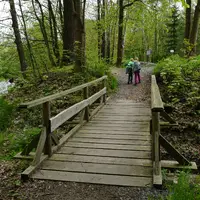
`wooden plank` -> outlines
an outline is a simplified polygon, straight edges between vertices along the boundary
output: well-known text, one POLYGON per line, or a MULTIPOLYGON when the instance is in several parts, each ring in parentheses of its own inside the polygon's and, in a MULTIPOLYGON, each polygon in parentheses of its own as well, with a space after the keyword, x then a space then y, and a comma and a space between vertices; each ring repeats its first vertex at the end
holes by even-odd
POLYGON ((81 129, 78 133, 100 133, 110 135, 139 135, 141 136, 150 135, 149 131, 144 131, 136 129, 130 131, 118 130, 100 130, 96 129, 92 130, 81 129))
POLYGON ((65 161, 74 162, 91 163, 99 163, 112 164, 123 165, 140 166, 147 166, 152 167, 152 160, 148 159, 144 159, 126 158, 109 157, 97 156, 91 156, 77 155, 59 154, 55 154, 51 156, 53 157, 48 158, 50 159, 48 160, 65 161))
POLYGON ((113 102, 115 103, 111 102, 108 102, 107 105, 116 106, 124 106, 128 107, 129 106, 134 106, 132 107, 136 106, 135 107, 139 106, 144 107, 151 107, 147 104, 141 103, 137 103, 123 102, 113 102))
POLYGON ((40 137, 36 150, 36 152, 32 165, 35 166, 39 163, 44 147, 46 140, 47 136, 46 127, 43 127, 43 131, 42 129, 40 137))
POLYGON ((77 125, 72 129, 64 136, 59 140, 59 144, 57 146, 53 147, 53 153, 54 153, 59 150, 62 145, 68 140, 81 128, 84 123, 86 123, 86 121, 84 121, 83 124, 79 124, 77 125))
POLYGON ((51 161, 48 160, 44 162, 41 168, 43 170, 54 170, 58 171, 77 172, 93 173, 98 174, 109 174, 133 176, 152 177, 152 167, 134 166, 113 165, 106 164, 92 163, 85 163, 71 162, 51 161))
POLYGON ((56 153, 75 155, 81 155, 98 156, 113 157, 130 158, 151 158, 151 152, 136 151, 122 150, 116 150, 98 149, 93 149, 91 152, 91 149, 79 148, 67 147, 63 147, 56 153))
POLYGON ((179 162, 180 165, 190 165, 190 162, 182 155, 163 137, 160 133, 160 135, 159 139, 160 143, 164 148, 175 160, 179 162))
MULTIPOLYGON (((87 121, 89 121, 89 107, 88 105, 85 109, 85 114, 84 119, 87 121)), ((89 95, 88 91, 88 87, 85 87, 84 90, 83 94, 84 98, 84 99, 88 99, 89 95)))
POLYGON ((160 112, 160 114, 161 116, 172 124, 176 124, 176 121, 173 119, 163 110, 164 111, 160 112))
POLYGON ((89 143, 73 142, 69 142, 69 141, 63 145, 69 147, 74 147, 78 148, 83 147, 81 148, 100 149, 105 149, 122 150, 133 150, 138 151, 136 150, 141 151, 151 151, 151 146, 128 145, 109 144, 101 144, 89 143))
POLYGON ((45 155, 41 157, 39 162, 34 166, 31 165, 25 170, 21 173, 21 179, 24 181, 29 179, 30 177, 40 166, 48 157, 49 156, 45 155))
POLYGON ((178 126, 178 123, 172 124, 168 122, 160 122, 160 126, 163 126, 160 128, 171 127, 178 126))
POLYGON ((46 140, 44 148, 44 154, 48 154, 46 155, 50 156, 52 155, 52 142, 51 133, 50 126, 50 122, 49 120, 51 116, 50 103, 51 102, 45 102, 45 104, 44 102, 42 106, 43 120, 43 126, 46 127, 46 140))
POLYGON ((176 161, 165 160, 161 160, 161 166, 162 168, 173 169, 187 169, 196 170, 198 169, 196 163, 194 162, 190 162, 191 165, 187 166, 188 165, 181 165, 176 161))
POLYGON ((120 124, 126 125, 127 124, 131 124, 135 126, 138 126, 147 125, 145 126, 149 125, 149 122, 137 122, 123 121, 124 120, 118 121, 107 120, 109 121, 96 120, 95 117, 93 120, 88 123, 89 124, 101 124, 105 125, 107 124, 111 124, 115 125, 120 124))
POLYGON ((98 116, 107 116, 105 117, 109 116, 107 117, 111 116, 112 117, 113 116, 117 116, 115 115, 120 116, 126 116, 130 118, 137 116, 150 116, 150 113, 132 113, 120 112, 119 110, 119 113, 115 112, 117 113, 113 113, 109 112, 111 113, 105 112, 99 112, 98 116))
POLYGON ((153 162, 153 183, 154 187, 157 187, 158 188, 162 186, 162 178, 161 167, 161 163, 159 160, 158 165, 158 167, 156 163, 157 162, 153 162), (158 168, 160 169, 157 169, 158 168))
POLYGON ((159 140, 160 130, 159 117, 159 113, 157 112, 152 112, 152 128, 153 144, 153 159, 155 166, 154 165, 155 169, 155 175, 160 175, 161 172, 160 171, 159 162, 160 164, 160 147, 159 140))
POLYGON ((59 141, 58 136, 53 133, 51 133, 52 140, 56 146, 58 143, 59 145, 59 141))
POLYGON ((94 109, 91 113, 90 120, 93 119, 94 115, 95 117, 96 115, 99 111, 104 105, 103 103, 102 105, 100 104, 99 106, 94 109))
POLYGON ((133 144, 131 145, 135 144, 145 146, 150 146, 151 144, 151 142, 149 141, 132 140, 123 140, 107 139, 96 139, 80 138, 70 138, 69 141, 82 142, 82 143, 86 142, 91 143, 109 144, 125 144, 123 145, 129 144, 133 144))
POLYGON ((103 130, 108 131, 113 131, 128 132, 149 132, 149 127, 134 127, 136 128, 132 127, 133 128, 116 126, 112 127, 106 126, 101 125, 103 126, 85 126, 80 130, 91 130, 95 131, 93 130, 105 131, 103 130))
POLYGON ((103 111, 101 111, 100 110, 99 115, 106 116, 116 116, 114 115, 122 116, 126 116, 130 117, 137 116, 150 116, 150 111, 148 112, 139 112, 133 111, 135 112, 126 111, 128 112, 119 110, 117 111, 110 111, 112 112, 106 111, 107 112, 103 111))
POLYGON ((113 185, 133 186, 148 187, 146 186, 151 187, 152 185, 152 178, 148 177, 142 177, 126 176, 106 175, 99 174, 79 173, 69 172, 53 171, 45 170, 41 170, 37 172, 31 177, 34 178, 48 180, 68 181, 79 182, 100 184, 113 185))
POLYGON ((88 103, 88 105, 90 105, 94 103, 98 98, 105 94, 106 94, 106 87, 104 87, 104 88, 92 96, 87 99, 88 103))
POLYGON ((132 107, 129 106, 125 107, 127 106, 120 107, 122 106, 108 106, 106 103, 106 105, 102 111, 103 112, 117 112, 119 110, 123 112, 126 112, 133 113, 137 111, 142 112, 149 113, 151 109, 149 108, 151 107, 134 107, 130 106, 132 107))
POLYGON ((149 135, 144 136, 136 135, 115 135, 99 134, 94 133, 92 134, 79 134, 81 133, 77 134, 73 137, 77 138, 81 137, 82 138, 94 138, 109 139, 116 139, 131 140, 129 139, 134 140, 142 140, 149 141, 151 140, 151 136, 149 135))
POLYGON ((124 128, 122 127, 131 128, 140 128, 138 129, 143 128, 149 128, 149 123, 144 124, 136 123, 125 124, 121 123, 114 123, 116 124, 109 123, 111 124, 105 123, 106 124, 99 122, 100 123, 96 122, 98 123, 88 123, 83 127, 103 127, 101 126, 106 127, 110 127, 114 128, 116 127, 120 127, 124 128))
MULTIPOLYGON (((103 96, 103 99, 102 99, 105 106, 106 102, 106 92, 103 96)), ((106 87, 107 83, 107 79, 104 79, 103 82, 103 87, 107 88, 106 87)))
POLYGON ((155 75, 152 75, 151 78, 151 109, 154 111, 163 111, 164 109, 163 103, 161 98, 159 89, 157 84, 156 81, 155 75))
POLYGON ((104 121, 102 120, 108 121, 106 120, 121 121, 121 120, 128 121, 136 122, 145 121, 150 121, 150 116, 135 116, 131 117, 127 116, 116 116, 118 115, 112 116, 105 116, 99 115, 101 116, 96 116, 95 118, 96 120, 100 120, 104 121))
POLYGON ((35 155, 35 152, 30 152, 29 155, 22 155, 21 152, 17 153, 13 158, 20 159, 30 160, 34 160, 33 159, 35 155), (33 155, 33 153, 34 153, 34 154, 33 155))
POLYGON ((55 99, 60 98, 67 95, 68 94, 75 92, 76 92, 83 89, 83 88, 88 87, 90 86, 98 83, 105 79, 107 79, 107 76, 104 76, 100 78, 95 80, 81 85, 68 90, 63 91, 55 94, 51 95, 38 99, 28 102, 20 104, 19 108, 30 108, 44 103, 48 101, 51 101, 55 99))
POLYGON ((103 89, 89 98, 78 103, 74 105, 69 108, 66 109, 57 115, 50 119, 51 125, 51 132, 52 132, 66 121, 76 114, 80 112, 82 110, 87 106, 92 104, 94 102, 101 96, 105 93, 106 93, 106 88, 103 89))
POLYGON ((150 105, 147 103, 140 103, 133 101, 135 100, 123 99, 116 99, 115 101, 114 99, 115 103, 130 103, 139 104, 150 105))
POLYGON ((76 114, 78 113, 85 108, 88 104, 87 100, 84 100, 80 102, 61 112, 57 115, 53 117, 50 119, 51 127, 51 132, 52 132, 66 121, 76 114))

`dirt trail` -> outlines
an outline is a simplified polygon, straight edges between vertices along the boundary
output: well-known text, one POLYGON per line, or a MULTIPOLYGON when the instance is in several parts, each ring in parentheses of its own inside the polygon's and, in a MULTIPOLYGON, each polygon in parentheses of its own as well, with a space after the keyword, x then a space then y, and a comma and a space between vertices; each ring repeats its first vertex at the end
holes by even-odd
MULTIPOLYGON (((151 88, 150 84, 150 80, 151 76, 150 76, 152 71, 152 67, 142 67, 141 72, 141 83, 137 84, 136 86, 133 84, 127 84, 128 76, 129 75, 125 74, 125 69, 123 68, 114 68, 112 72, 117 77, 119 86, 118 90, 116 94, 112 96, 112 100, 122 99, 131 100, 135 102, 141 102, 150 103, 150 88, 151 88)), ((133 81, 134 83, 134 79, 133 77, 133 81)))

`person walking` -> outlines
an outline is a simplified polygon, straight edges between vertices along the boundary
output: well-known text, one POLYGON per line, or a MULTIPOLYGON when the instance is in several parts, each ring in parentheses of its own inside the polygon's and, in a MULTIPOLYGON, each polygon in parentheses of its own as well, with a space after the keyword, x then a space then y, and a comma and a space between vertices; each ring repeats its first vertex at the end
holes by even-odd
POLYGON ((134 61, 133 70, 134 72, 135 86, 139 83, 141 82, 140 73, 141 68, 140 63, 138 57, 136 57, 134 61))
POLYGON ((133 71, 134 61, 132 57, 127 65, 126 70, 126 74, 128 74, 128 84, 131 83, 132 83, 133 79, 133 71))

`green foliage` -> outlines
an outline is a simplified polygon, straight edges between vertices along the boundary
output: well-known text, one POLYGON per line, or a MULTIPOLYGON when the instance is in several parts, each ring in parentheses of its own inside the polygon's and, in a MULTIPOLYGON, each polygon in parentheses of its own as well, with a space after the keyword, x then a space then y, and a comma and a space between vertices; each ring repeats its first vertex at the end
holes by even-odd
POLYGON ((40 133, 40 129, 36 127, 28 127, 30 128, 25 128, 22 132, 20 129, 18 133, 0 132, 0 159, 9 159, 13 157, 17 152, 22 151, 25 146, 37 135, 40 133))
POLYGON ((186 101, 190 104, 192 100, 192 103, 193 107, 197 106, 198 102, 197 103, 198 98, 200 95, 199 81, 200 73, 200 56, 192 58, 189 60, 182 58, 177 55, 176 55, 169 57, 159 62, 156 66, 154 70, 154 72, 157 78, 157 80, 162 81, 166 87, 164 88, 166 88, 164 96, 168 102, 169 101, 170 101, 175 103, 181 101, 186 101))
POLYGON ((169 186, 169 191, 170 193, 166 199, 169 200, 199 200, 200 198, 200 185, 196 184, 194 184, 190 183, 189 178, 189 174, 185 172, 181 172, 178 179, 178 183, 169 186))
POLYGON ((20 73, 19 62, 19 60, 16 49, 12 43, 12 45, 8 44, 6 44, 10 42, 5 43, 1 44, 0 49, 0 78, 9 79, 9 78, 18 77, 20 73))
POLYGON ((2 97, 0 97, 0 131, 2 131, 6 129, 9 125, 12 118, 12 114, 13 112, 14 106, 10 104, 2 97))

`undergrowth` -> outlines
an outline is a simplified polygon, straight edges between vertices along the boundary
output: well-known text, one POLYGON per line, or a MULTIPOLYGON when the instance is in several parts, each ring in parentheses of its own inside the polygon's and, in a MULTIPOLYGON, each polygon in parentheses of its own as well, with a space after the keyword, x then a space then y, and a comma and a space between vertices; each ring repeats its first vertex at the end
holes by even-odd
POLYGON ((197 115, 200 115, 200 89, 199 85, 200 81, 200 56, 195 57, 188 59, 179 57, 178 55, 175 55, 164 59, 157 64, 154 70, 158 82, 164 84, 165 89, 163 95, 164 101, 171 102, 169 103, 175 104, 180 102, 192 107, 194 111, 195 111, 197 115))
POLYGON ((169 193, 165 196, 160 195, 160 196, 157 197, 153 196, 149 197, 149 200, 200 200, 200 180, 197 180, 200 178, 198 178, 192 182, 190 179, 190 173, 182 171, 181 171, 178 176, 178 180, 177 183, 173 183, 169 184, 166 185, 168 192, 169 193))

